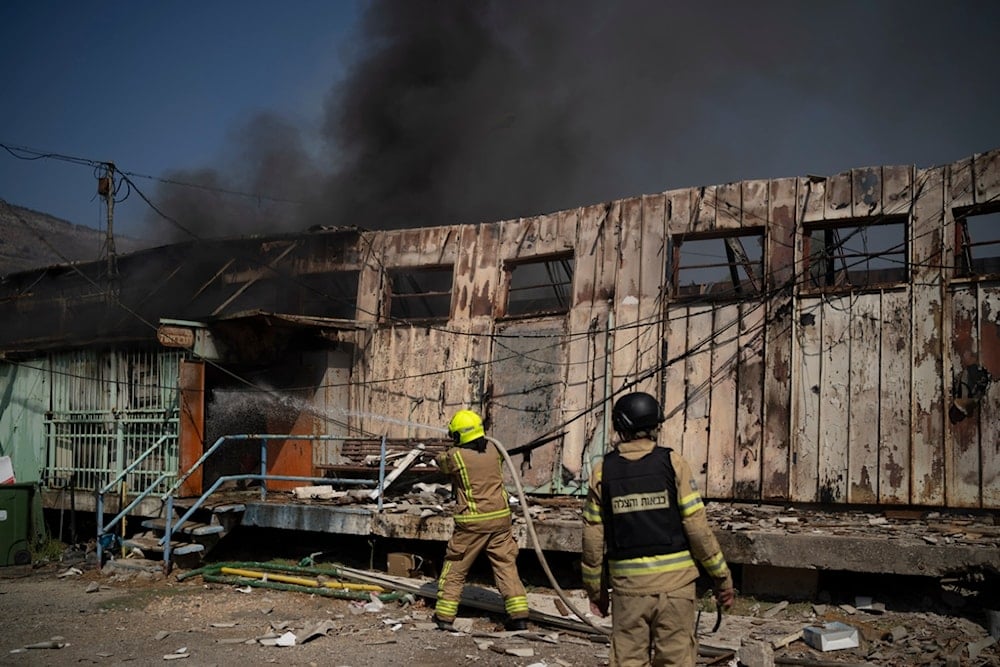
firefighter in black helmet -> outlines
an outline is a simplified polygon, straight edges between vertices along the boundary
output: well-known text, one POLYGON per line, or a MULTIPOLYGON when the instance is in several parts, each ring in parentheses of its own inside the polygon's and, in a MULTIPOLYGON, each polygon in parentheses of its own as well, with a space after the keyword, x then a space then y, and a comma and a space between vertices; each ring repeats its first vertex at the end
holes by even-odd
POLYGON ((608 584, 612 590, 610 602, 613 628, 610 665, 619 667, 676 665, 686 667, 695 665, 697 646, 695 633, 697 560, 713 579, 717 602, 726 609, 732 606, 735 596, 730 571, 706 518, 705 508, 687 461, 670 448, 657 446, 656 436, 663 417, 658 401, 648 393, 636 392, 622 396, 613 406, 612 424, 619 437, 616 447, 594 466, 584 509, 582 575, 593 613, 603 616, 609 612, 608 584))

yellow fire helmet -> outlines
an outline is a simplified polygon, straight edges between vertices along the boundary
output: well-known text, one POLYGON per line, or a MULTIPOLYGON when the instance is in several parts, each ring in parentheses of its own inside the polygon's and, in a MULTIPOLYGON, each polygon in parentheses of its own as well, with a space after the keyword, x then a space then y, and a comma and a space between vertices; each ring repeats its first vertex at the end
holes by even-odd
POLYGON ((449 435, 456 445, 463 445, 485 436, 482 420, 478 414, 470 410, 460 410, 453 417, 449 423, 448 428, 449 435))

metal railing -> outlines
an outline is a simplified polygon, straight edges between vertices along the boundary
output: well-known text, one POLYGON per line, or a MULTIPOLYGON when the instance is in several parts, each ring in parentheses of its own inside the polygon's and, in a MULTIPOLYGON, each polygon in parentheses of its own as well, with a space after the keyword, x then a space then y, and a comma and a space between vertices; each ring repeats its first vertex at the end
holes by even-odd
MULTIPOLYGON (((375 485, 375 480, 275 475, 267 475, 267 443, 271 440, 349 440, 347 436, 324 435, 263 434, 223 435, 215 441, 187 471, 176 480, 161 496, 165 503, 165 521, 164 534, 159 541, 163 548, 164 567, 169 570, 171 557, 171 541, 176 528, 189 520, 211 495, 227 482, 243 480, 260 481, 260 499, 265 502, 267 495, 267 481, 289 481, 364 486, 375 485), (181 517, 173 521, 174 496, 185 481, 196 471, 227 441, 255 440, 260 442, 260 473, 222 476, 203 492, 181 517)), ((99 563, 103 562, 102 543, 101 539, 107 528, 112 527, 143 499, 151 494, 153 489, 162 481, 163 476, 146 489, 110 522, 102 526, 103 494, 112 488, 129 471, 123 471, 116 480, 105 486, 98 498, 98 524, 97 557, 99 563)), ((382 437, 382 464, 379 471, 378 488, 383 488, 385 477, 384 459, 386 437, 382 437)), ((129 467, 132 468, 152 452, 147 451, 129 467)), ((381 496, 378 504, 381 510, 381 496)))

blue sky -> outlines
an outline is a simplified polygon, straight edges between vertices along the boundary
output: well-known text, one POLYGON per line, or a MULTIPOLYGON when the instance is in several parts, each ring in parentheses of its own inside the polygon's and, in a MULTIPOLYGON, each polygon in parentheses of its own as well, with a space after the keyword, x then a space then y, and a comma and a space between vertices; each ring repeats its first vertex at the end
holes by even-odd
MULTIPOLYGON (((132 178, 145 195, 186 229, 231 234, 299 229, 317 222, 375 227, 497 220, 675 188, 806 174, 833 174, 850 168, 892 163, 930 167, 1000 146, 1000 2, 878 0, 669 3, 664 1, 423 2, 419 0, 143 1, 108 0, 100 3, 6 0, 0 4, 0 143, 92 160, 110 160, 127 172, 212 185, 217 195, 172 191, 154 180, 132 178), (302 203, 294 206, 225 201, 223 189, 302 203)), ((92 167, 50 159, 22 160, 0 150, 0 199, 100 229, 105 216, 92 167)), ((134 192, 116 206, 116 232, 145 236, 158 215, 134 192)))
MULTIPOLYGON (((343 71, 347 44, 358 18, 358 3, 346 0, 293 0, 282 3, 253 0, 227 1, 104 1, 100 2, 6 0, 0 4, 0 86, 4 100, 0 107, 0 142, 82 158, 115 162, 119 169, 159 177, 166 169, 191 168, 214 161, 231 133, 258 112, 274 111, 304 124, 315 123, 331 85, 343 71)), ((22 161, 0 151, 0 199, 95 228, 104 222, 104 205, 95 197, 96 183, 92 168, 50 159, 22 161)), ((147 206, 134 194, 116 207, 116 231, 134 232, 147 206)), ((153 192, 148 181, 136 181, 153 192)))

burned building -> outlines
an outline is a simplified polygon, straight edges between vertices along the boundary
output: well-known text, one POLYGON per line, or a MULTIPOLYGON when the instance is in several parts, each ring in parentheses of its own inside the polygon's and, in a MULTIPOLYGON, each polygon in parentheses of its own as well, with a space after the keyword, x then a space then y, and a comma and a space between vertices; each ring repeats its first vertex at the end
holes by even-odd
MULTIPOLYGON (((113 271, 104 263, 58 266, 10 275, 1 283, 0 446, 13 457, 19 480, 40 482, 46 505, 57 506, 67 483, 81 493, 80 506, 141 455, 144 461, 125 474, 119 508, 140 488, 197 497, 218 477, 265 467, 269 475, 322 478, 361 468, 385 438, 392 444, 440 441, 450 413, 468 405, 483 412, 493 436, 510 449, 531 494, 571 497, 585 492, 590 463, 609 446, 609 405, 623 391, 643 390, 659 397, 667 415, 662 440, 690 460, 706 499, 747 503, 822 504, 825 509, 904 508, 997 512, 1000 505, 1000 322, 1000 149, 939 167, 862 167, 827 177, 801 176, 674 190, 514 220, 410 229, 317 228, 296 235, 189 242, 120 256, 113 271), (266 441, 264 451, 228 444, 188 475, 215 439, 236 434, 300 435, 266 441)), ((294 481, 270 480, 268 489, 288 489, 294 481)))

